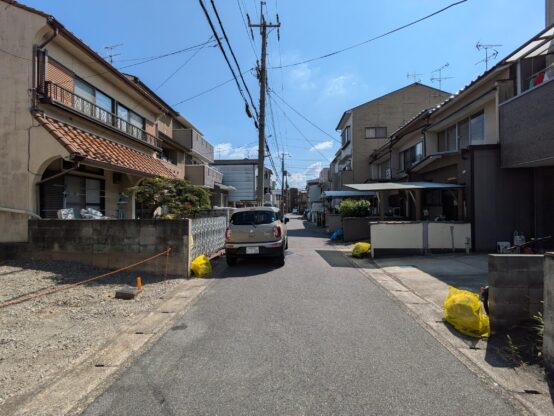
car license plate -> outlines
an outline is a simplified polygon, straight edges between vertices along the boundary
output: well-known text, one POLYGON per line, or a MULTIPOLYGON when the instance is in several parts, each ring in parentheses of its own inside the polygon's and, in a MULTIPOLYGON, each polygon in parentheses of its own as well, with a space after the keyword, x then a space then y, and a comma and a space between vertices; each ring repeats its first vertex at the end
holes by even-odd
POLYGON ((259 247, 255 246, 257 247, 246 247, 246 254, 259 254, 259 247))

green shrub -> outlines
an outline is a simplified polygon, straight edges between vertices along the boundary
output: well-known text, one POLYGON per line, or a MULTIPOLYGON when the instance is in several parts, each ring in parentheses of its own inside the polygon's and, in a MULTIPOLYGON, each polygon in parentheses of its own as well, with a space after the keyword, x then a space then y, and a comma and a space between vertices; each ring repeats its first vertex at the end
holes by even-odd
POLYGON ((338 209, 341 217, 365 217, 369 216, 370 212, 371 205, 369 201, 365 200, 344 199, 341 203, 338 209))

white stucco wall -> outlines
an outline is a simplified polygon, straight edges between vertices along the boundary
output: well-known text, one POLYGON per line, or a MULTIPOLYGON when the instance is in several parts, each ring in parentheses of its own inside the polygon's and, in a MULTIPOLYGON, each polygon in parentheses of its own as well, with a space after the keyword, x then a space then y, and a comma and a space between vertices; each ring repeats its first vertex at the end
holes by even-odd
POLYGON ((452 234, 454 238, 454 248, 460 250, 465 249, 466 238, 471 238, 471 224, 467 223, 452 223, 430 222, 428 225, 428 243, 430 249, 448 249, 452 247, 452 234))

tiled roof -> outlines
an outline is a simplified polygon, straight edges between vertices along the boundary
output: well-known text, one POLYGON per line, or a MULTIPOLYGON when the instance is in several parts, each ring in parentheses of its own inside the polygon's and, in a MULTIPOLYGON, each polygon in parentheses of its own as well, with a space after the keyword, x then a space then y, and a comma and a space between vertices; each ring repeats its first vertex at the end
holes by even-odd
POLYGON ((43 115, 35 114, 36 119, 41 123, 43 127, 71 153, 83 157, 85 161, 108 166, 116 170, 121 170, 147 176, 163 176, 175 179, 175 175, 168 169, 164 165, 161 161, 139 151, 118 143, 113 142, 65 123, 43 115))

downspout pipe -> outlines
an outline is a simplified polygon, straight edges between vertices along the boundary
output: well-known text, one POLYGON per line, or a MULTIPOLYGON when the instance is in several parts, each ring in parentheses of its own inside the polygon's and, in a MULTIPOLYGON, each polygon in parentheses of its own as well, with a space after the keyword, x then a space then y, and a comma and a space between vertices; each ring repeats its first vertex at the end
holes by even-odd
POLYGON ((59 28, 52 17, 49 17, 47 21, 48 24, 53 27, 54 31, 52 35, 42 43, 38 46, 38 49, 42 49, 56 37, 59 33, 59 28))
POLYGON ((0 212, 4 212, 13 213, 31 216, 31 217, 39 219, 43 219, 40 216, 30 211, 25 210, 21 209, 18 209, 3 207, 0 206, 0 212))

